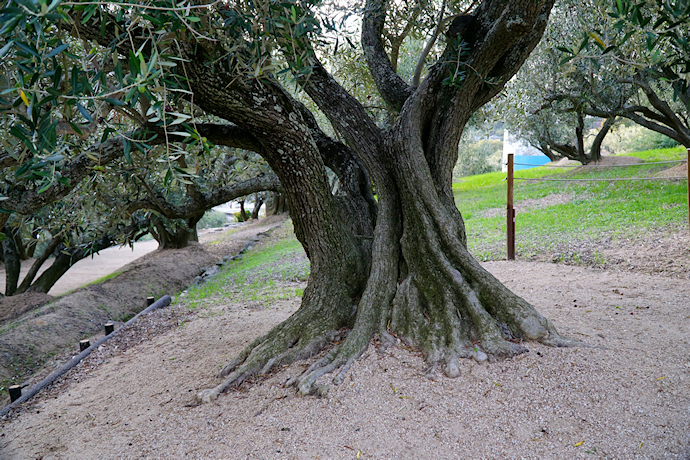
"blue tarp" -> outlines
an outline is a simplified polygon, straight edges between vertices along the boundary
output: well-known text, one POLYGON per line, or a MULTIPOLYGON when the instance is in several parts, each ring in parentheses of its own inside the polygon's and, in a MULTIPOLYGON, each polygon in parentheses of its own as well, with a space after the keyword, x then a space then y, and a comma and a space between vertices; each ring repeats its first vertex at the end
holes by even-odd
POLYGON ((519 170, 528 169, 540 166, 550 162, 549 158, 543 155, 536 156, 520 155, 514 155, 514 170, 519 170))

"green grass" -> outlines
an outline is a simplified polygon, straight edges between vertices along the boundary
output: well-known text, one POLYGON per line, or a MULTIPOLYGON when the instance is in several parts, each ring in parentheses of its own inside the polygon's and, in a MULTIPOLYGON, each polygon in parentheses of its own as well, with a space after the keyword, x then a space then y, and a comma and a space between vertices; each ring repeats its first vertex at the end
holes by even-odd
POLYGON ((222 270, 220 274, 204 284, 190 288, 187 299, 188 306, 193 309, 219 301, 228 301, 243 302, 252 301, 267 306, 274 301, 284 299, 288 300, 303 295, 303 284, 309 276, 309 263, 302 247, 293 234, 284 235, 246 253, 242 259, 229 262, 222 270))
MULTIPOLYGON (((516 250, 519 257, 594 265, 606 263, 605 257, 597 248, 603 242, 620 238, 635 239, 648 233, 687 227, 687 186, 685 180, 566 182, 515 180, 514 200, 518 213, 516 222, 517 234, 516 250)), ((229 262, 217 277, 202 285, 190 289, 185 303, 192 309, 223 302, 252 302, 267 307, 276 300, 302 297, 304 284, 309 275, 309 263, 300 244, 289 229, 281 236, 247 253, 242 260, 229 262)), ((464 217, 470 251, 481 260, 505 260, 506 220, 505 216, 506 196, 505 173, 489 173, 463 178, 453 185, 456 202, 464 217)), ((515 171, 518 179, 605 179, 629 177, 648 177, 674 165, 646 165, 610 168, 552 168, 544 167, 515 171)), ((683 157, 683 148, 674 148, 632 153, 648 162, 675 160, 683 157)))
MULTIPOLYGON (((519 256, 530 258, 550 253, 558 260, 562 259, 564 250, 570 251, 569 261, 577 263, 582 255, 577 249, 579 245, 614 238, 636 238, 647 232, 687 227, 687 184, 685 180, 574 182, 534 182, 515 180, 514 200, 517 211, 516 224, 516 251, 519 256), (526 200, 532 200, 531 207, 525 208, 526 200)), ((453 186, 456 202, 464 217, 470 251, 481 260, 505 259, 506 219, 505 215, 506 193, 505 173, 492 173, 466 178, 453 186)), ((540 167, 515 172, 516 178, 603 179, 641 177, 650 177, 674 164, 625 167, 574 169, 540 167)), ((628 155, 642 157, 647 162, 683 159, 683 147, 632 153, 628 155)), ((593 264, 603 261, 596 260, 600 255, 595 251, 587 256, 593 264)))
POLYGON ((671 148, 650 150, 634 152, 626 155, 637 157, 647 162, 664 161, 680 159, 686 158, 686 147, 681 146, 671 148))

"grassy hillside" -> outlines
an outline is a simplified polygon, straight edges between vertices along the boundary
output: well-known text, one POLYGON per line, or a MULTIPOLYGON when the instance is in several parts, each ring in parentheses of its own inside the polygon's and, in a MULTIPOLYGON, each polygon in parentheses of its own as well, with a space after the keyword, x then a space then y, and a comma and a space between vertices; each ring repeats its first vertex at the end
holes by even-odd
MULTIPOLYGON (((533 182, 517 180, 515 187, 515 204, 518 211, 516 223, 517 233, 516 250, 518 258, 572 263, 593 266, 604 264, 606 256, 600 250, 622 240, 649 239, 650 233, 671 233, 687 227, 687 193, 686 180, 570 182, 533 182)), ((266 244, 249 253, 245 259, 229 263, 219 276, 207 283, 189 290, 187 303, 192 308, 233 298, 269 306, 272 301, 300 297, 309 272, 309 263, 290 226, 285 226, 266 244)), ((453 185, 456 201, 465 219, 470 251, 481 260, 500 260, 506 257, 506 220, 505 216, 506 192, 505 173, 500 172, 466 177, 453 185)), ((558 168, 540 167, 516 172, 516 177, 524 179, 606 179, 628 177, 649 177, 675 165, 663 164, 596 169, 558 168)), ((648 163, 683 158, 685 149, 676 148, 632 153, 648 163)))
POLYGON ((285 300, 303 296, 304 283, 309 275, 309 262, 303 249, 295 236, 291 225, 286 224, 273 234, 271 240, 252 251, 244 258, 228 263, 218 276, 201 285, 191 287, 188 291, 186 302, 192 309, 212 303, 222 303, 228 299, 236 301, 257 303, 269 308, 272 301, 285 300))
MULTIPOLYGON (((533 182, 516 179, 514 197, 516 211, 516 251, 518 257, 578 262, 575 248, 583 246, 592 247, 612 240, 644 238, 651 232, 663 233, 676 231, 687 226, 687 184, 684 180, 627 181, 553 181, 533 182), (568 248, 568 254, 564 254, 564 248, 568 248)), ((454 185, 456 202, 465 219, 469 246, 472 253, 481 260, 493 260, 506 258, 505 242, 506 226, 506 192, 505 173, 492 173, 465 178, 454 185)), ((528 170, 516 171, 515 176, 521 179, 600 179, 651 177, 675 164, 650 164, 648 165, 605 168, 557 168, 541 167, 528 170)), ((685 151, 683 147, 630 153, 648 163, 685 158, 685 151)))

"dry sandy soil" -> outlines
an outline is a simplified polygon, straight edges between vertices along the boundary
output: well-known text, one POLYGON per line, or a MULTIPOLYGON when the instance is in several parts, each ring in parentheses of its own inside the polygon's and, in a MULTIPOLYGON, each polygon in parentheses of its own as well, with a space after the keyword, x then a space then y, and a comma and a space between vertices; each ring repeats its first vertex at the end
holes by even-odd
MULTIPOLYGON (((190 310, 183 301, 140 320, 76 367, 59 382, 1 422, 0 459, 182 458, 351 459, 421 458, 428 459, 489 458, 579 459, 690 458, 690 358, 688 345, 690 292, 686 276, 668 277, 644 273, 646 252, 625 255, 638 269, 603 270, 536 262, 490 262, 484 266, 550 318, 563 334, 588 342, 589 347, 557 349, 529 343, 530 352, 510 360, 479 364, 469 360, 461 361, 461 374, 457 379, 423 377, 424 366, 418 352, 400 347, 385 349, 374 344, 350 371, 344 384, 333 387, 325 397, 300 397, 282 384, 292 375, 303 370, 307 363, 297 363, 222 395, 215 403, 198 405, 194 394, 219 383, 215 371, 248 343, 297 309, 299 298, 267 304, 212 300, 203 308, 190 310)), ((685 229, 675 237, 686 250, 672 254, 686 270, 690 267, 690 242, 685 229)))

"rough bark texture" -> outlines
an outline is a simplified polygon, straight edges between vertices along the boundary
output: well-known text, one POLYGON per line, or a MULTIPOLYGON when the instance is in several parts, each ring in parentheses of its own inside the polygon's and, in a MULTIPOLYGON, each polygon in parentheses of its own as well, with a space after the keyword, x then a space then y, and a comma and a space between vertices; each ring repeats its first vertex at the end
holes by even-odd
MULTIPOLYGON (((159 249, 180 249, 188 246, 190 242, 198 241, 197 231, 195 225, 177 225, 173 224, 173 228, 171 228, 161 219, 157 218, 152 220, 152 225, 150 229, 152 235, 159 245, 159 249)), ((197 222, 200 218, 199 216, 196 220, 197 222)))
POLYGON ((277 215, 282 214, 287 212, 287 207, 284 194, 273 192, 269 197, 266 202, 266 215, 277 215))
POLYGON ((14 240, 12 228, 5 226, 4 231, 6 238, 1 242, 2 247, 3 259, 5 266, 6 277, 5 288, 5 295, 10 296, 16 292, 20 271, 20 256, 14 240))
MULTIPOLYGON (((519 68, 542 36, 553 1, 549 0, 484 0, 461 30, 449 33, 445 50, 419 87, 412 87, 397 75, 382 41, 388 3, 382 0, 366 1, 361 38, 367 62, 381 96, 397 115, 391 127, 381 128, 367 115, 366 109, 329 74, 314 53, 308 36, 276 33, 271 39, 294 69, 307 70, 296 75, 297 82, 328 119, 344 142, 333 141, 321 130, 308 109, 289 94, 272 75, 242 75, 221 44, 213 42, 179 43, 185 78, 200 110, 233 123, 234 137, 241 137, 268 162, 280 181, 297 236, 311 261, 311 273, 300 309, 287 320, 250 345, 221 371, 222 384, 198 394, 206 402, 250 377, 289 362, 316 354, 332 341, 343 340, 292 382, 302 393, 325 392, 318 378, 336 370, 334 382, 339 383, 352 362, 365 350, 376 333, 387 343, 396 337, 422 350, 432 370, 440 365, 448 376, 457 375, 460 356, 484 360, 494 356, 508 356, 525 351, 520 342, 526 339, 557 345, 569 344, 531 305, 505 288, 473 259, 467 250, 464 224, 452 195, 452 169, 456 162, 458 141, 471 114, 496 95, 519 68), (333 195, 326 173, 327 167, 338 176, 339 192, 333 195)), ((95 16, 79 32, 104 45, 117 38, 115 17, 103 26, 95 16)), ((257 24, 257 30, 276 30, 271 23, 257 24)), ((237 46, 232 53, 243 53, 244 47, 237 46)), ((131 36, 122 41, 123 53, 131 36)))
POLYGON ((251 219, 258 219, 259 217, 260 210, 264 202, 264 197, 256 193, 255 198, 255 203, 251 213, 251 219))
POLYGON ((40 256, 34 262, 24 277, 21 284, 18 288, 17 293, 21 293, 25 292, 30 288, 40 269, 43 265, 54 253, 62 241, 59 237, 54 237, 40 256))
POLYGON ((580 115, 578 118, 578 125, 575 130, 575 144, 568 144, 555 142, 551 139, 541 139, 536 148, 538 149, 553 161, 563 158, 579 161, 583 164, 595 163, 601 160, 601 150, 603 141, 616 121, 616 117, 607 118, 602 125, 595 138, 588 152, 584 148, 584 118, 580 115))
MULTIPOLYGON (((559 346, 573 343, 559 336, 552 324, 529 304, 503 286, 471 257, 467 250, 463 220, 453 201, 451 172, 457 158, 457 146, 463 128, 473 111, 492 98, 517 70, 541 36, 551 5, 537 2, 483 2, 464 41, 474 44, 468 56, 462 55, 456 41, 449 44, 439 63, 431 69, 426 80, 415 91, 396 76, 380 42, 385 10, 384 2, 367 1, 362 38, 368 63, 383 98, 400 113, 395 125, 384 131, 372 124, 359 103, 342 89, 312 55, 312 73, 299 83, 324 113, 371 176, 378 198, 375 227, 363 236, 371 235, 371 261, 363 289, 354 289, 352 312, 341 316, 321 302, 306 295, 303 306, 292 318, 251 345, 219 374, 226 379, 218 387, 199 393, 205 402, 257 372, 265 373, 279 364, 310 355, 322 347, 325 342, 342 336, 339 327, 349 328, 346 339, 291 382, 304 394, 326 391, 318 382, 322 375, 338 370, 333 382, 340 382, 350 365, 364 350, 377 332, 384 339, 399 338, 423 351, 432 371, 440 364, 448 376, 458 375, 458 358, 469 357, 482 361, 494 356, 509 356, 526 350, 519 342, 528 339, 559 346), (448 86, 447 77, 461 66, 466 77, 448 86)), ((332 272, 315 265, 308 289, 322 290, 320 283, 339 282, 332 272)), ((291 214, 298 227, 304 215, 291 207, 291 214)), ((308 236, 304 246, 313 258, 308 236)), ((336 246, 319 246, 329 254, 336 246)), ((296 190, 286 185, 288 196, 296 190)))

